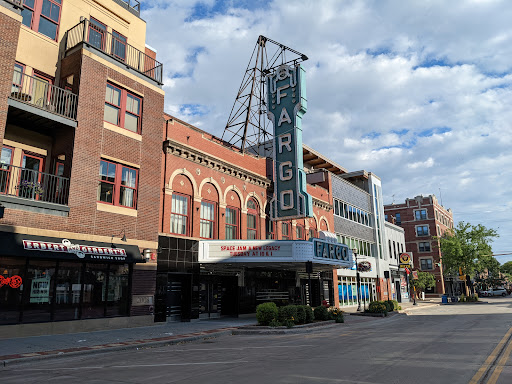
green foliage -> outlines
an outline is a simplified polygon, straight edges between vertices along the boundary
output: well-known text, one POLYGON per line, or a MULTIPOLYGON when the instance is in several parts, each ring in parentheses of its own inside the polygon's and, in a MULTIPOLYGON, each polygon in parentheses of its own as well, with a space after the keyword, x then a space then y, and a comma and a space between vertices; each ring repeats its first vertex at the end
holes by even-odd
POLYGON ((306 310, 305 306, 299 305, 297 305, 296 308, 296 312, 295 323, 298 324, 302 324, 306 323, 306 310))
POLYGON ((431 288, 435 286, 436 282, 435 277, 434 275, 428 272, 418 272, 418 279, 411 279, 410 281, 411 287, 416 287, 417 292, 418 291, 423 291, 427 288, 431 288))
POLYGON ((328 309, 324 306, 319 306, 314 309, 314 316, 315 320, 320 320, 322 321, 329 320, 329 314, 328 309))
POLYGON ((305 322, 308 323, 312 323, 314 320, 315 319, 313 309, 309 306, 303 306, 304 309, 306 314, 306 318, 305 322))
POLYGON ((500 266, 500 271, 503 273, 508 275, 512 275, 512 261, 509 261, 500 266))
POLYGON ((284 321, 284 325, 288 328, 292 328, 295 324, 295 321, 292 319, 288 319, 284 321))
POLYGON ((328 311, 329 313, 329 317, 331 320, 335 320, 336 323, 343 323, 344 321, 344 315, 341 309, 334 307, 329 307, 328 311))
POLYGON ((278 312, 278 319, 281 323, 285 323, 288 319, 294 321, 297 316, 297 307, 294 305, 286 305, 288 306, 279 307, 278 312))
POLYGON ((494 229, 489 229, 480 224, 474 226, 468 223, 463 222, 459 222, 457 226, 451 230, 445 232, 442 236, 438 238, 441 247, 443 267, 446 274, 459 275, 459 268, 463 275, 473 275, 476 270, 481 271, 488 270, 492 275, 499 273, 499 263, 492 255, 491 241, 499 235, 494 229))
POLYGON ((387 311, 390 312, 394 311, 394 304, 392 300, 387 300, 385 301, 384 302, 384 303, 387 307, 387 311))
POLYGON ((368 308, 368 312, 373 313, 382 313, 387 314, 387 307, 383 302, 379 301, 371 301, 368 308))
POLYGON ((277 319, 273 319, 268 325, 273 328, 281 326, 281 324, 277 319))
POLYGON ((395 310, 399 310, 402 308, 399 305, 398 301, 396 300, 392 300, 394 310, 397 311, 395 310))
POLYGON ((268 325, 273 320, 278 318, 278 309, 275 303, 271 302, 267 302, 261 304, 257 306, 256 311, 256 317, 259 325, 268 325))

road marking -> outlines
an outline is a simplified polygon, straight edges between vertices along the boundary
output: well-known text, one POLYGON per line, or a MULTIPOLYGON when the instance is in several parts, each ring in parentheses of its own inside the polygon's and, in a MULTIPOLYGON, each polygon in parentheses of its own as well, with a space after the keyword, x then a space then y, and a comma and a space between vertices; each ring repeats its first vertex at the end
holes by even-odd
POLYGON ((469 384, 477 384, 484 374, 489 368, 491 364, 495 359, 512 333, 512 327, 511 327, 495 348, 492 352, 488 357, 480 368, 470 381, 469 384))
POLYGON ((202 365, 229 364, 247 363, 250 361, 240 360, 233 361, 206 362, 188 363, 173 363, 151 364, 145 364, 117 365, 109 366, 107 365, 103 366, 73 367, 66 367, 44 368, 33 368, 23 369, 26 371, 54 371, 63 370, 70 371, 68 370, 98 369, 102 369, 109 368, 107 369, 116 368, 140 368, 149 367, 172 366, 179 366, 202 365))
MULTIPOLYGON (((234 347, 230 348, 226 347, 222 348, 204 348, 182 349, 173 349, 173 351, 178 352, 201 351, 205 351, 228 350, 235 350, 258 349, 268 349, 268 346, 252 346, 250 347, 234 347)), ((306 344, 304 345, 292 345, 288 346, 286 345, 282 345, 272 346, 272 348, 294 348, 311 347, 315 346, 310 344, 306 344)), ((158 350, 153 351, 149 350, 144 352, 161 353, 169 353, 168 349, 164 351, 158 350)))
POLYGON ((505 352, 499 361, 493 373, 490 378, 487 382, 487 384, 496 384, 497 381, 509 357, 512 351, 512 343, 509 342, 508 346, 505 352))

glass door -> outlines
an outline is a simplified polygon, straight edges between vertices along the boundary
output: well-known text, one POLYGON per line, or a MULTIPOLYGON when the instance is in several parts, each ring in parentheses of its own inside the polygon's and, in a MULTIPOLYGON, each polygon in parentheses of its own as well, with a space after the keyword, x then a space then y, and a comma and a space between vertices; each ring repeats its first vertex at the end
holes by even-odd
POLYGON ((23 153, 22 166, 18 188, 18 196, 35 200, 38 200, 44 194, 44 189, 41 183, 41 173, 43 168, 44 158, 40 156, 31 154, 23 153))
POLYGON ((32 99, 35 105, 40 108, 47 109, 50 103, 50 85, 54 82, 51 78, 41 74, 34 73, 34 77, 32 91, 33 98, 32 99))

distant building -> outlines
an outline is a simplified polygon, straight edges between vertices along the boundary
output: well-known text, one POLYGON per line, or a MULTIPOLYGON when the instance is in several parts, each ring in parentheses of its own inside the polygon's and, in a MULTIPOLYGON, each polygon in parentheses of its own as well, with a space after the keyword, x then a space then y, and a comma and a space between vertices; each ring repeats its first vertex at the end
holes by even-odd
POLYGON ((420 195, 412 199, 406 199, 405 203, 401 204, 392 204, 384 206, 386 220, 402 227, 405 231, 406 251, 413 253, 413 269, 434 274, 436 281, 436 286, 425 291, 426 294, 431 294, 437 296, 445 293, 445 286, 441 261, 441 252, 436 241, 432 238, 435 236, 441 236, 447 230, 453 228, 453 214, 451 210, 443 207, 438 201, 435 195, 424 196, 420 195))

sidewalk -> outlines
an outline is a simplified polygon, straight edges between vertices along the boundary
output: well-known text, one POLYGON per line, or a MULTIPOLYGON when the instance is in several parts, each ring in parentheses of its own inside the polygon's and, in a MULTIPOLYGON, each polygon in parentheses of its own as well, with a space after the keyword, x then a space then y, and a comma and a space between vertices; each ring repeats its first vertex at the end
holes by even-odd
MULTIPOLYGON (((425 300, 417 300, 415 306, 413 301, 399 303, 402 309, 397 312, 401 313, 405 313, 419 309, 435 306, 441 305, 441 298, 430 298, 425 300)), ((341 307, 342 311, 349 313, 357 313, 357 306, 351 306, 349 307, 341 307)), ((363 303, 361 303, 361 307, 363 307, 363 303)), ((368 304, 366 303, 366 309, 368 304)))
POLYGON ((104 350, 111 351, 152 345, 173 344, 186 341, 191 341, 207 337, 215 337, 225 334, 230 334, 233 329, 246 325, 256 324, 255 317, 227 318, 186 322, 158 323, 153 326, 68 334, 49 335, 7 339, 0 340, 0 367, 5 365, 27 360, 52 357, 65 354, 88 353, 104 350))

